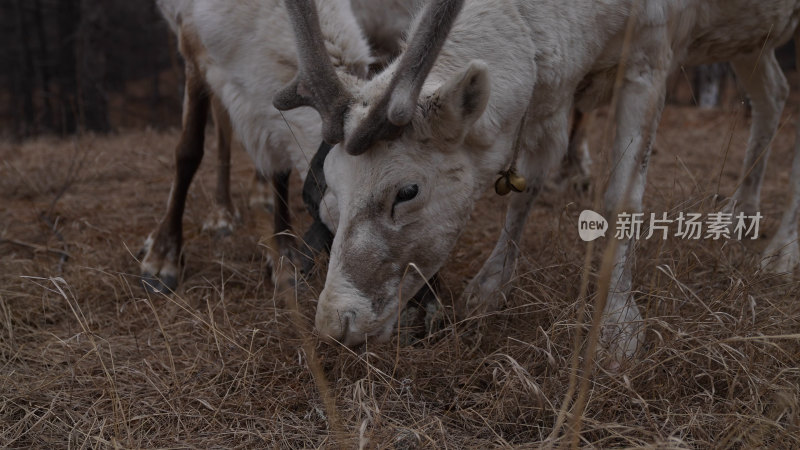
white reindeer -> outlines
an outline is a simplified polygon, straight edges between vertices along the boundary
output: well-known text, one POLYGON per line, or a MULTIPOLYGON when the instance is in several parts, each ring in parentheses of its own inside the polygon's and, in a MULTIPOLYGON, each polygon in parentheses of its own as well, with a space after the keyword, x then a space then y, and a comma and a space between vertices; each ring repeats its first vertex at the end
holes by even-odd
MULTIPOLYGON (((400 307, 445 262, 478 199, 495 180, 497 173, 512 164, 512 144, 519 128, 521 149, 515 165, 528 182, 526 191, 511 198, 503 231, 489 259, 465 290, 467 304, 471 310, 497 309, 509 289, 523 226, 534 199, 552 165, 560 160, 568 145, 568 117, 573 104, 585 112, 610 100, 617 76, 616 129, 609 182, 604 199, 606 212, 641 210, 648 159, 663 106, 667 75, 678 65, 730 60, 753 103, 753 120, 741 185, 733 197, 737 210, 756 213, 767 153, 788 93, 787 83, 775 60, 773 48, 792 37, 798 25, 799 0, 432 0, 418 19, 404 55, 369 82, 341 75, 325 58, 314 6, 309 0, 286 1, 301 51, 299 76, 274 100, 279 110, 312 104, 324 118, 324 138, 335 145, 325 163, 325 175, 338 203, 337 227, 325 286, 319 300, 315 323, 321 334, 349 345, 389 339, 400 307)), ((603 340, 617 359, 631 356, 643 337, 640 314, 632 296, 633 241, 624 241, 618 247, 604 315, 603 340)), ((791 271, 798 262, 797 225, 800 206, 800 149, 797 145, 792 173, 792 201, 766 253, 765 264, 777 271, 791 271)))
MULTIPOLYGON (((146 241, 141 266, 146 288, 157 291, 173 290, 178 284, 182 238, 182 215, 188 188, 203 156, 204 132, 209 104, 213 112, 217 126, 219 158, 216 204, 208 223, 213 228, 229 228, 236 214, 228 191, 231 137, 234 132, 253 160, 259 172, 273 181, 275 200, 275 233, 290 230, 288 202, 288 176, 293 167, 305 178, 311 160, 321 141, 320 117, 313 110, 305 109, 282 114, 271 105, 273 95, 296 74, 297 62, 294 37, 285 11, 278 0, 249 1, 213 0, 158 0, 157 4, 179 39, 179 48, 185 60, 186 82, 182 135, 175 151, 176 174, 170 194, 166 215, 146 241)), ((326 53, 340 72, 351 78, 366 77, 372 59, 367 42, 352 12, 349 0, 319 0, 322 17, 321 25, 327 44, 326 53)), ((282 253, 290 253, 295 246, 288 234, 277 234, 276 239, 282 253)), ((379 0, 386 4, 407 3, 411 0, 379 0)))

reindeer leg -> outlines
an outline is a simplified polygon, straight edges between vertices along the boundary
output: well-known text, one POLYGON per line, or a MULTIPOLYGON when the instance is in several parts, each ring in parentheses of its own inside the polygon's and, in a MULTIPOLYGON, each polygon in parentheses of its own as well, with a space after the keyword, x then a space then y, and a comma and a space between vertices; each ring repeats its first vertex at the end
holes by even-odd
MULTIPOLYGON (((616 220, 615 213, 623 211, 633 213, 641 211, 649 158, 664 103, 667 77, 671 53, 659 28, 655 28, 645 36, 651 37, 650 46, 644 38, 641 47, 631 50, 632 57, 619 92, 616 114, 617 120, 617 131, 614 143, 611 164, 612 170, 604 198, 606 216, 613 231, 616 220)), ((644 334, 640 313, 632 295, 632 267, 634 263, 634 253, 635 239, 624 239, 617 242, 610 278, 608 282, 608 295, 602 318, 602 343, 612 357, 609 366, 615 367, 635 353, 644 339, 644 334)), ((613 234, 609 232, 610 239, 614 239, 613 234)))
POLYGON ((217 167, 217 179, 214 209, 203 224, 203 231, 209 231, 218 236, 227 236, 233 232, 235 223, 239 221, 240 216, 231 199, 230 192, 230 176, 231 158, 232 128, 229 116, 224 106, 216 96, 211 96, 211 106, 216 128, 218 162, 217 167))
POLYGON ((740 183, 727 208, 728 213, 743 212, 747 215, 752 215, 759 211, 760 201, 760 193, 770 149, 770 145, 779 124, 781 114, 789 94, 789 86, 775 57, 774 50, 762 53, 742 56, 730 62, 738 78, 749 96, 753 108, 751 129, 740 183))
POLYGON ((517 164, 517 168, 527 181, 528 187, 525 192, 512 194, 501 234, 490 256, 479 272, 470 282, 464 292, 465 315, 473 315, 496 310, 505 300, 511 288, 511 282, 519 252, 519 244, 527 217, 548 173, 550 168, 561 161, 568 145, 568 124, 569 108, 565 107, 551 118, 533 123, 525 124, 522 146, 517 164))
POLYGON ((270 212, 274 211, 274 203, 273 198, 269 195, 270 187, 270 181, 268 177, 259 170, 256 169, 253 179, 249 200, 249 204, 251 208, 262 208, 270 212))
MULTIPOLYGON (((289 205, 289 182, 291 171, 284 171, 276 172, 272 177, 272 185, 275 205, 274 218, 274 240, 278 257, 284 257, 293 265, 299 268, 302 266, 302 261, 298 254, 300 253, 297 249, 297 241, 292 231, 291 216, 289 205)), ((275 267, 273 263, 273 279, 276 274, 275 267)))
POLYGON ((798 242, 798 220, 800 216, 800 127, 798 127, 798 133, 796 138, 793 161, 790 177, 790 183, 791 195, 788 206, 784 213, 778 230, 764 251, 761 263, 763 269, 771 272, 791 275, 796 267, 800 264, 800 246, 798 242))
POLYGON ((179 142, 175 150, 175 165, 176 171, 171 190, 166 213, 156 229, 147 239, 144 247, 145 255, 141 263, 141 269, 144 287, 150 292, 168 292, 177 288, 180 269, 180 258, 182 242, 182 219, 188 189, 203 157, 204 145, 204 131, 208 115, 209 99, 207 87, 200 72, 188 57, 186 71, 185 96, 183 110, 183 127, 179 142))
POLYGON ((723 63, 713 63, 696 67, 693 82, 693 89, 697 98, 697 106, 704 109, 719 107, 722 84, 726 71, 726 65, 723 63))
POLYGON ((590 186, 591 169, 592 161, 589 152, 586 134, 586 115, 577 109, 574 109, 568 147, 566 155, 562 162, 559 182, 564 182, 578 193, 584 193, 588 191, 590 186))
MULTIPOLYGON (((796 125, 796 137, 792 167, 789 179, 791 194, 788 206, 784 213, 778 230, 764 251, 761 265, 763 269, 776 273, 792 274, 794 270, 800 263, 800 244, 798 244, 798 222, 800 218, 800 121, 796 125)), ((800 30, 795 36, 796 61, 800 62, 800 30)), ((754 105, 754 117, 756 117, 756 110, 754 105)))

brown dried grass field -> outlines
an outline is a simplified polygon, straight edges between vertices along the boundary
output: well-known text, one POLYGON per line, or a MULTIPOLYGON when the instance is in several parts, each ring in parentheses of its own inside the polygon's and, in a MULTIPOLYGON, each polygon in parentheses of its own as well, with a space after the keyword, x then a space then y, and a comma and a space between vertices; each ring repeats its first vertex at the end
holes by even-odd
MULTIPOLYGON (((234 152, 233 194, 243 220, 234 236, 218 239, 199 231, 213 201, 213 144, 190 193, 186 215, 183 284, 173 296, 147 295, 140 286, 136 253, 164 210, 172 171, 172 150, 179 133, 173 132, 125 131, 109 137, 87 136, 72 140, 38 139, 21 144, 2 142, 0 159, 0 447, 244 448, 263 447, 428 448, 535 447, 573 442, 572 414, 565 414, 562 428, 554 430, 569 387, 576 331, 588 332, 589 314, 579 317, 583 299, 578 299, 587 245, 576 237, 578 212, 592 206, 592 195, 550 192, 542 195, 529 221, 513 291, 504 310, 476 319, 456 322, 452 309, 465 285, 489 253, 502 225, 505 202, 488 191, 443 270, 444 323, 432 335, 412 345, 386 344, 350 350, 321 343, 311 332, 320 276, 299 293, 275 291, 267 262, 271 229, 270 213, 246 206, 253 168, 242 151, 234 152)), ((800 282, 759 272, 758 256, 777 226, 785 202, 796 112, 791 106, 774 144, 762 198, 762 237, 754 241, 639 241, 635 295, 647 321, 647 343, 640 356, 614 375, 597 366, 592 370, 579 444, 586 447, 733 448, 800 448, 800 282)), ((717 209, 714 194, 731 195, 739 173, 750 120, 735 106, 707 112, 684 106, 667 106, 651 162, 645 203, 647 212, 710 212, 717 209)), ((591 127, 596 186, 603 183, 603 132, 607 118, 601 111, 591 127)), ((307 219, 294 181, 293 208, 301 229, 307 219)), ((589 307, 596 298, 597 254, 589 278, 589 307)))

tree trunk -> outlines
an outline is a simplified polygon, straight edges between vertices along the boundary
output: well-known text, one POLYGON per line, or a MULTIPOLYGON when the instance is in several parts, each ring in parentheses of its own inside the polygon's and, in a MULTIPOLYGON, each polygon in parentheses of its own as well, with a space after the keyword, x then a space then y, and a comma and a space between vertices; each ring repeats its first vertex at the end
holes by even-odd
POLYGON ((57 9, 58 23, 58 33, 57 50, 58 58, 56 80, 58 87, 58 111, 60 118, 60 131, 64 134, 70 134, 77 131, 77 123, 78 99, 76 57, 75 53, 77 32, 80 19, 80 13, 78 0, 59 0, 57 9))
POLYGON ((38 52, 39 56, 37 61, 41 76, 41 85, 43 101, 43 118, 42 125, 48 131, 54 130, 53 106, 52 108, 53 96, 51 90, 51 70, 52 66, 51 55, 48 49, 45 18, 45 12, 42 0, 36 0, 35 4, 35 25, 39 47, 38 52))
POLYGON ((107 19, 102 3, 95 0, 80 0, 80 23, 77 46, 78 67, 79 107, 82 126, 87 130, 101 132, 107 132, 110 128, 108 113, 108 102, 105 90, 106 63, 107 19))
POLYGON ((16 77, 16 94, 19 96, 17 101, 22 110, 20 115, 24 119, 17 124, 17 132, 22 136, 27 136, 36 132, 36 123, 34 105, 35 75, 33 65, 33 56, 30 47, 30 33, 28 21, 26 20, 23 0, 16 0, 15 5, 17 43, 19 71, 16 77))

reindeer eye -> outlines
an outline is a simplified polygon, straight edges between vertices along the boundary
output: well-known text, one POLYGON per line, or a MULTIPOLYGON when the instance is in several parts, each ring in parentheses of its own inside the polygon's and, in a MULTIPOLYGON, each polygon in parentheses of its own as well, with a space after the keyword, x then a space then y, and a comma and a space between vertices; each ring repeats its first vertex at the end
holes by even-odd
POLYGON ((396 204, 412 200, 416 197, 419 191, 419 188, 417 184, 412 184, 402 187, 398 192, 394 204, 396 204))

